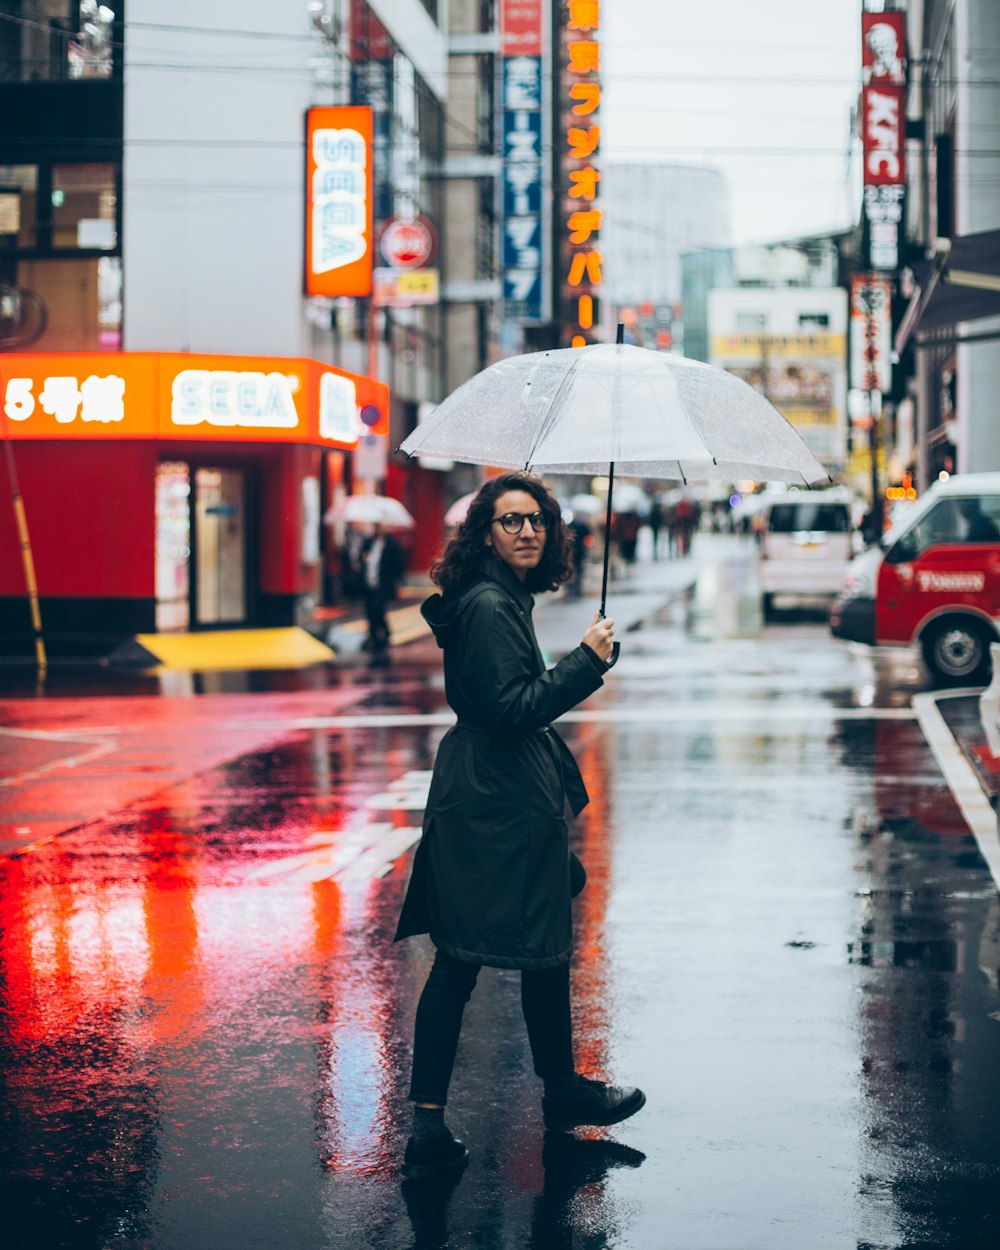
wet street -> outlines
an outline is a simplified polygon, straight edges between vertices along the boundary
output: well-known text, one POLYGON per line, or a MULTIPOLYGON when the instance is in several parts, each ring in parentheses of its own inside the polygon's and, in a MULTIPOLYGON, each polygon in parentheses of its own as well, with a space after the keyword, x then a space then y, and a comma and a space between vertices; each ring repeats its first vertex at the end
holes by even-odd
MULTIPOLYGON (((580 1070, 644 1088, 649 1102, 636 1118, 612 1130, 546 1136, 521 1017, 518 974, 486 969, 469 1008, 447 1117, 472 1159, 455 1183, 401 1184, 396 1170, 409 1129, 408 1066, 414 1009, 433 951, 423 939, 391 944, 437 743, 450 723, 436 646, 426 638, 396 648, 391 669, 369 669, 360 655, 299 673, 210 678, 55 676, 43 698, 11 670, 0 676, 4 854, 0 859, 0 1148, 5 1244, 12 1250, 405 1250, 410 1247, 503 1250, 955 1250, 1000 1245, 1000 896, 911 701, 928 683, 918 661, 901 653, 876 657, 830 638, 822 607, 779 605, 774 621, 762 622, 751 542, 702 534, 691 559, 641 563, 609 600, 624 651, 603 689, 560 723, 593 796, 573 832, 590 881, 577 902, 574 992, 580 1070)), ((595 602, 539 603, 537 631, 550 662, 577 643, 595 602)))

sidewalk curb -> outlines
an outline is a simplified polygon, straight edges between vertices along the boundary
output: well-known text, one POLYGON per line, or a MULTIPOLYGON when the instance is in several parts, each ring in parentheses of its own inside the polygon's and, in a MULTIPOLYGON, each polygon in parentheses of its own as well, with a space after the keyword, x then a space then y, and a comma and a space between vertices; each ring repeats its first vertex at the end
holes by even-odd
POLYGON ((1000 888, 1000 833, 998 829, 998 814, 993 805, 993 796, 985 789, 965 747, 945 720, 937 704, 943 700, 969 696, 969 692, 964 689, 955 691, 929 691, 914 695, 912 704, 922 730, 985 860, 996 885, 1000 888))

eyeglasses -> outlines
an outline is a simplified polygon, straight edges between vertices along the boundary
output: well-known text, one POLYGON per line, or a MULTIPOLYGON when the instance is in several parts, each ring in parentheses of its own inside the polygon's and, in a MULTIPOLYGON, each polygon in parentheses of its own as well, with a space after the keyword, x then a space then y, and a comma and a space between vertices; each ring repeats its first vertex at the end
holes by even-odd
POLYGON ((525 521, 529 522, 533 532, 545 531, 549 527, 550 519, 544 511, 536 511, 528 514, 513 512, 507 513, 493 519, 492 523, 499 523, 507 534, 516 535, 521 532, 525 521))

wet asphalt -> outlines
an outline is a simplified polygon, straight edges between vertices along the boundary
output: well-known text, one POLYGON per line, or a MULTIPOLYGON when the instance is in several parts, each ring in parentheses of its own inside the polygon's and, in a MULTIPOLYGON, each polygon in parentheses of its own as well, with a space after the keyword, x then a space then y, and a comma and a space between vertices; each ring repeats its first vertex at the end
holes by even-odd
MULTIPOLYGON (((308 672, 158 678, 56 673, 43 692, 0 674, 6 855, 0 858, 0 1192, 8 1250, 286 1250, 482 1247, 486 1250, 959 1250, 1000 1245, 1000 896, 910 706, 927 675, 906 652, 877 656, 830 639, 821 604, 787 605, 767 624, 760 619, 752 543, 706 534, 688 560, 641 561, 610 599, 624 654, 604 688, 562 723, 593 796, 572 835, 590 878, 577 906, 573 975, 578 1066, 589 1073, 643 1086, 649 1102, 636 1118, 611 1130, 545 1135, 520 1014, 517 973, 485 970, 468 1011, 447 1119, 472 1152, 468 1169, 451 1183, 401 1184, 397 1169, 410 1124, 406 1093, 413 1012, 433 952, 424 941, 390 942, 436 747, 448 724, 436 647, 426 640, 400 647, 385 670, 356 655, 308 672)), ((595 605, 589 599, 539 604, 538 635, 551 660, 575 644, 595 605)))

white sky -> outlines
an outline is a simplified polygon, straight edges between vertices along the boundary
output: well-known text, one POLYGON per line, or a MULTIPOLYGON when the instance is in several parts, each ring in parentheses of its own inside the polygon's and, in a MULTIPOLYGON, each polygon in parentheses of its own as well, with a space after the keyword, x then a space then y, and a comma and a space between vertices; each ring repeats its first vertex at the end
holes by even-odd
POLYGON ((713 166, 722 170, 729 184, 733 243, 767 241, 848 226, 858 218, 860 192, 849 187, 850 110, 856 102, 860 77, 860 0, 603 0, 601 5, 602 79, 602 150, 604 161, 656 159, 675 163, 713 166))

